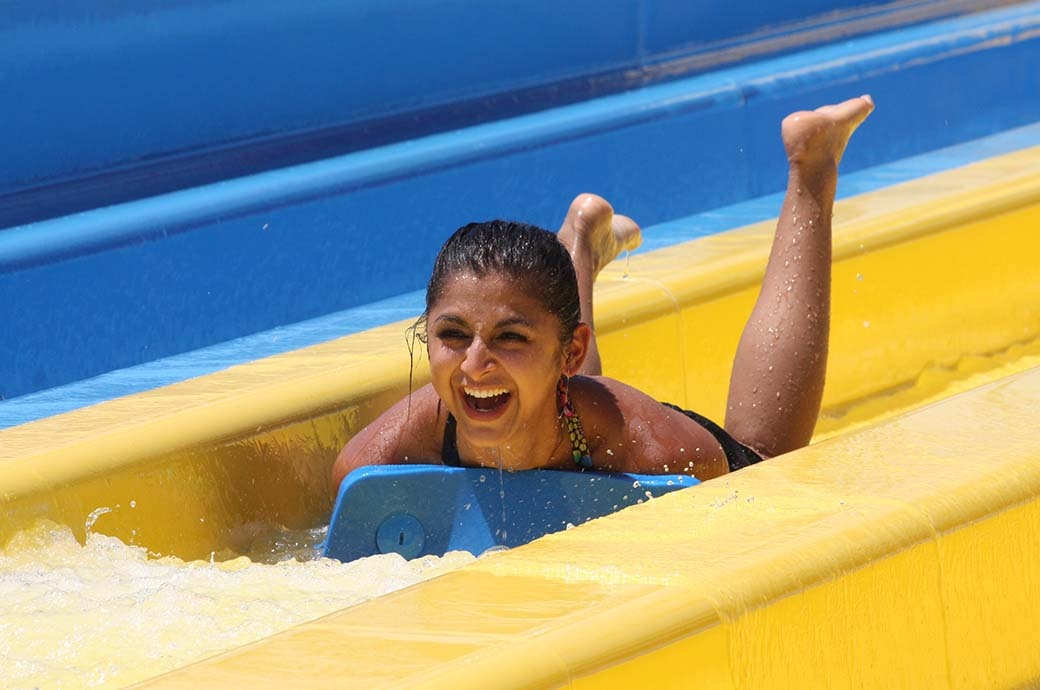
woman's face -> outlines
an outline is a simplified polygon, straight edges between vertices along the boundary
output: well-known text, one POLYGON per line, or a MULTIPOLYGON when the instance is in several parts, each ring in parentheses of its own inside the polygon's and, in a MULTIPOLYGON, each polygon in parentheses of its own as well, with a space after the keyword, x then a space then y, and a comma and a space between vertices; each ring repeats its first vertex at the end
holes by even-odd
POLYGON ((459 439, 475 449, 522 452, 532 445, 532 434, 556 434, 558 428, 555 389, 564 367, 564 351, 559 339, 560 321, 527 293, 522 285, 508 277, 490 276, 479 278, 466 272, 448 281, 441 296, 428 314, 428 348, 433 385, 444 404, 457 420, 459 439))

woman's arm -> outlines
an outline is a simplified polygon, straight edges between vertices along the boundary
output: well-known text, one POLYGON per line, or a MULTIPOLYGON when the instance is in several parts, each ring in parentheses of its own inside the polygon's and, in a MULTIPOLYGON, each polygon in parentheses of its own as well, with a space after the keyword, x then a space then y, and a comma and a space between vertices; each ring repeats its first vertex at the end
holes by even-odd
POLYGON ((427 385, 397 403, 354 436, 340 452, 332 468, 332 481, 337 489, 345 476, 358 467, 373 465, 418 463, 440 463, 440 438, 443 432, 445 414, 439 410, 439 399, 431 385, 427 385))

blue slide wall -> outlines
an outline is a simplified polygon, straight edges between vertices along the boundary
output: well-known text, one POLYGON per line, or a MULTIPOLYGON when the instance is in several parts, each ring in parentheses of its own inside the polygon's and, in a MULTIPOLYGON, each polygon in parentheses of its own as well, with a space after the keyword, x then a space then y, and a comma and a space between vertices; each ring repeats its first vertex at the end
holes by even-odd
MULTIPOLYGON (((0 320, 7 334, 0 341, 0 397, 9 398, 422 288, 437 245, 456 226, 473 219, 511 216, 553 227, 576 192, 595 190, 647 225, 775 192, 783 186, 785 167, 777 133, 780 117, 792 110, 870 91, 883 106, 846 160, 848 172, 1032 122, 1040 108, 1038 13, 1036 4, 1027 4, 859 38, 500 121, 496 121, 66 216, 0 230, 0 320)), ((174 119, 140 106, 138 131, 116 136, 101 115, 130 117, 132 104, 111 94, 93 113, 98 135, 81 146, 97 145, 98 159, 81 152, 66 161, 109 167, 175 140, 152 131, 174 119)), ((209 146, 232 130, 233 110, 258 107, 231 90, 217 128, 184 127, 202 139, 177 141, 177 147, 209 146)), ((184 2, 167 6, 182 12, 239 5, 184 2)), ((280 94, 311 94, 304 75, 296 85, 279 81, 280 94)), ((111 10, 117 20, 160 14, 146 2, 141 12, 111 10)), ((62 169, 55 142, 48 162, 33 175, 62 169)), ((660 46, 686 45, 662 33, 660 46)), ((609 68, 616 55, 584 69, 609 68)), ((70 107, 64 112, 72 126, 82 126, 70 107)), ((283 112, 277 128, 296 121, 283 112)), ((8 180, 10 190, 33 176, 8 180)))
POLYGON ((0 168, 0 228, 360 149, 597 96, 755 56, 993 4, 994 0, 896 2, 792 0, 783 3, 749 0, 726 12, 713 2, 496 0, 411 0, 404 2, 317 0, 15 0, 4 3, 0 18, 0 92, 4 99, 3 164, 0 168))

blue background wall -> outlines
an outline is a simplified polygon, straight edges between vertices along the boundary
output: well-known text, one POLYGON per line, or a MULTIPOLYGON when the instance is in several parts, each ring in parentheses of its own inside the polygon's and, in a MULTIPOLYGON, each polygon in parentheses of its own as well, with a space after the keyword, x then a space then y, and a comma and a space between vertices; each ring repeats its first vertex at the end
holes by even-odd
MULTIPOLYGON (((1036 3, 851 40, 532 114, 266 172, 0 231, 0 397, 9 398, 422 288, 437 247, 456 226, 474 219, 514 217, 554 227, 575 193, 598 191, 645 226, 775 192, 783 187, 786 169, 777 129, 786 112, 871 91, 881 106, 844 163, 848 172, 1035 121, 1040 108, 1040 13, 1036 3)), ((165 107, 157 96, 176 68, 173 52, 195 73, 207 72, 196 43, 200 29, 188 18, 202 12, 210 38, 235 22, 215 10, 244 12, 240 3, 180 3, 167 10, 180 19, 169 24, 156 4, 117 9, 95 21, 121 27, 143 52, 163 35, 169 44, 159 63, 124 58, 92 34, 66 38, 76 49, 100 56, 80 85, 37 45, 40 60, 58 72, 40 72, 38 119, 24 118, 25 136, 6 133, 13 146, 10 186, 21 163, 24 182, 31 161, 38 176, 67 174, 77 166, 111 164, 174 142, 181 148, 211 142, 270 116, 270 128, 332 116, 332 107, 305 112, 317 90, 304 73, 296 83, 283 74, 266 113, 244 82, 221 94, 216 76, 205 98, 191 99, 191 84, 171 84, 165 107), (153 99, 120 99, 109 72, 118 61, 127 74, 154 70, 153 99), (64 134, 41 143, 44 132, 64 134)), ((27 13, 13 25, 54 32, 55 41, 66 27, 58 17, 27 13)), ((277 31, 298 19, 274 15, 237 27, 242 31, 277 31)), ((468 87, 499 74, 485 65, 470 65, 457 55, 454 70, 477 70, 468 87)), ((611 36, 631 31, 632 14, 595 25, 611 36)), ((390 82, 367 85, 369 102, 393 103, 390 82)), ((621 58, 607 49, 582 68, 597 69, 621 58)), ((446 93, 452 80, 432 77, 428 93, 446 93)), ((224 42, 228 60, 238 59, 247 43, 224 42)), ((1 73, 29 90, 29 77, 16 69, 1 73)), ((680 37, 661 36, 654 45, 686 48, 680 37)), ((530 65, 525 57, 507 82, 515 85, 530 65)), ((367 48, 389 60, 393 51, 369 41, 367 48)), ((673 26, 676 18, 658 14, 658 27, 673 26)), ((343 99, 362 114, 365 99, 343 99)), ((395 68, 408 75, 414 65, 401 61, 395 68)), ((329 23, 308 15, 322 31, 329 23)), ((324 38, 331 52, 335 32, 324 38)))
POLYGON ((0 228, 337 154, 605 94, 668 77, 682 76, 765 51, 775 52, 900 22, 964 10, 965 2, 886 2, 801 0, 782 2, 746 1, 727 13, 714 2, 496 0, 414 0, 390 3, 373 0, 278 0, 19 0, 4 3, 0 18, 0 91, 4 100, 2 139, 5 165, 0 166, 0 228))

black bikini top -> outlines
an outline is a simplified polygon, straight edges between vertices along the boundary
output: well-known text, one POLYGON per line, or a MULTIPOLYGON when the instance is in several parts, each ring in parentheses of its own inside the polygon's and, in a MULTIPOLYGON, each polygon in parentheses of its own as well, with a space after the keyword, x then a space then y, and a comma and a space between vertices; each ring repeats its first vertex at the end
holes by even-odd
MULTIPOLYGON (((588 444, 583 432, 580 419, 568 402, 564 409, 563 416, 568 429, 574 462, 581 469, 591 468, 593 464, 588 451, 588 444)), ((463 466, 458 452, 456 437, 457 431, 457 422, 453 415, 449 413, 446 418, 441 455, 442 462, 447 466, 458 467, 463 466)))
MULTIPOLYGON (((751 449, 735 440, 717 424, 704 416, 668 403, 661 403, 684 414, 708 430, 720 443, 727 458, 729 467, 731 472, 762 461, 762 457, 751 449)), ((592 468, 592 460, 588 453, 588 445, 582 429, 580 420, 568 400, 564 407, 563 415, 568 427, 574 461, 581 469, 592 468)), ((455 467, 462 466, 457 447, 456 436, 457 423, 454 417, 449 413, 446 419, 441 458, 445 465, 455 467)))

